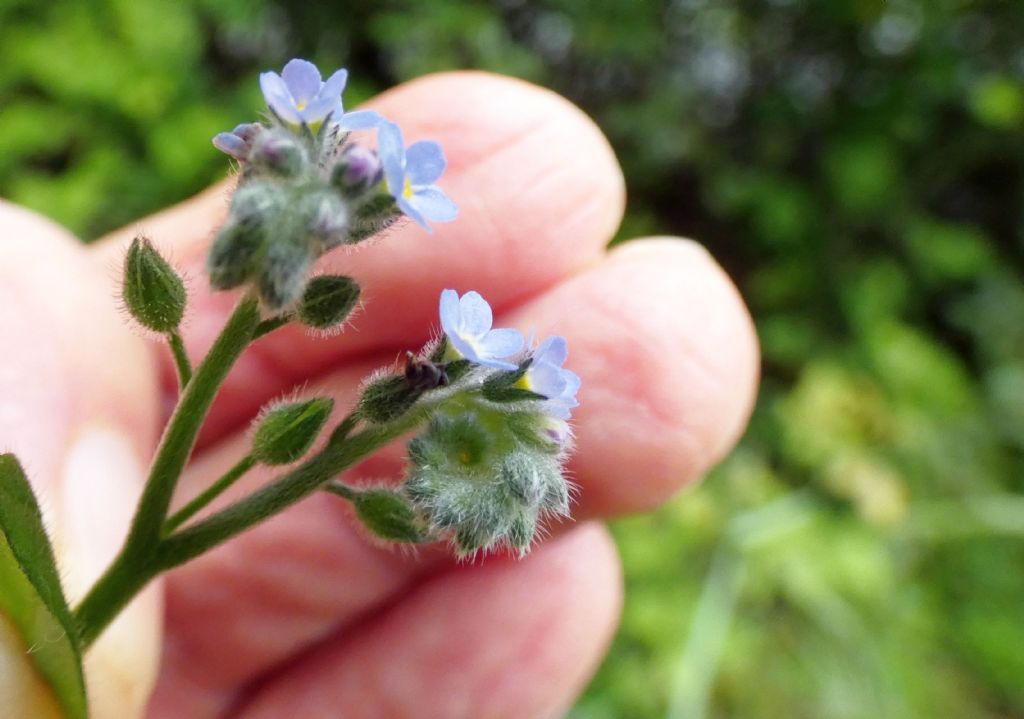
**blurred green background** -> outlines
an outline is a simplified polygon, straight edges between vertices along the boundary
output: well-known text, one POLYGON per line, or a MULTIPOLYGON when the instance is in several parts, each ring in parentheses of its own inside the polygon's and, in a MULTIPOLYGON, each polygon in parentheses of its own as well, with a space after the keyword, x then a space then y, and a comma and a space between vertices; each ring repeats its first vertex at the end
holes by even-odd
POLYGON ((949 0, 542 0, 316 3, 257 0, 95 0, 70 3, 0 0, 0 194, 62 221, 87 239, 189 195, 225 173, 225 161, 208 143, 213 134, 251 116, 260 103, 255 73, 297 55, 352 70, 349 105, 405 79, 437 69, 476 67, 516 75, 556 89, 584 107, 608 133, 627 172, 631 205, 621 237, 658 232, 691 235, 704 242, 736 278, 757 320, 764 351, 764 383, 752 426, 738 450, 703 484, 655 514, 615 523, 629 582, 623 626, 607 661, 572 713, 575 719, 682 717, 1024 717, 1024 16, 1024 2, 949 0))

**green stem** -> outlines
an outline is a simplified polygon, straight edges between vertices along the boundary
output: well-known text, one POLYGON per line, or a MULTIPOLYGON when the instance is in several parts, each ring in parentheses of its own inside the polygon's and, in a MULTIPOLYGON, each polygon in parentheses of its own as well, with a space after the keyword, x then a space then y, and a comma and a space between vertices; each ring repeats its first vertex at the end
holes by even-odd
POLYGON ((178 330, 176 329, 167 334, 167 340, 173 356, 177 372, 179 383, 179 388, 182 393, 192 377, 192 367, 186 352, 182 338, 178 330))
POLYGON ((88 646, 129 600, 159 570, 154 564, 162 529, 176 484, 190 455, 201 427, 216 394, 234 363, 248 344, 259 321, 258 301, 248 294, 239 302, 220 335, 182 393, 160 443, 126 540, 118 556, 75 611, 75 619, 82 637, 83 647, 88 646))
POLYGON ((191 518, 231 486, 258 462, 251 455, 247 455, 219 479, 204 491, 197 496, 166 521, 163 528, 163 535, 167 536, 191 518))
POLYGON ((331 493, 350 501, 355 499, 358 495, 358 491, 338 481, 332 481, 323 487, 324 491, 331 493))
POLYGON ((294 313, 288 313, 274 317, 261 321, 257 326, 253 334, 253 340, 260 338, 273 331, 290 323, 294 318, 294 313))
POLYGON ((184 563, 299 501, 320 488, 332 477, 365 458, 373 452, 409 431, 429 416, 428 406, 424 405, 409 412, 394 422, 385 425, 369 427, 339 443, 329 443, 325 448, 296 468, 237 503, 169 537, 160 544, 158 561, 162 569, 169 569, 184 563))

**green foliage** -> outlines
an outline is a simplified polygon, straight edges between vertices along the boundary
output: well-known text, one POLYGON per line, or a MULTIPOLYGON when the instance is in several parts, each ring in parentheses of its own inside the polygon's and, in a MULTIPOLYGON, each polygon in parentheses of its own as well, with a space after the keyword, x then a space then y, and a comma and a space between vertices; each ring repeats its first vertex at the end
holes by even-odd
POLYGON ((297 55, 352 69, 350 106, 381 88, 432 70, 483 67, 548 85, 579 103, 608 133, 626 170, 631 206, 619 240, 638 234, 675 233, 702 239, 736 278, 757 320, 765 358, 763 393, 744 445, 703 485, 651 517, 625 520, 616 527, 629 582, 623 630, 599 676, 573 713, 577 717, 1001 717, 1024 715, 1021 676, 1024 527, 1024 215, 1024 66, 1020 61, 1024 7, 1021 3, 905 0, 842 2, 483 0, 318 4, 256 0, 91 0, 72 6, 10 1, 0 7, 0 194, 62 220, 88 239, 188 195, 224 174, 225 160, 208 145, 210 136, 250 117, 259 100, 253 74, 297 55), (710 614, 701 596, 731 599, 710 614), (783 527, 755 541, 752 526, 783 527))
POLYGON ((12 454, 0 455, 0 612, 10 620, 22 637, 28 654, 49 686, 68 719, 85 719, 88 713, 78 637, 60 582, 58 571, 36 498, 18 462, 12 454))

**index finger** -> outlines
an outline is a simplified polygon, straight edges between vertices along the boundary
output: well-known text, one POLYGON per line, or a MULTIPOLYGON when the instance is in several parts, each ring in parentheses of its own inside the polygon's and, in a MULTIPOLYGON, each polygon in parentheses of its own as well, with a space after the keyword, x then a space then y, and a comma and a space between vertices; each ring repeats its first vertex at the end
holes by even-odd
MULTIPOLYGON (((498 311, 510 308, 597 260, 621 220, 624 202, 622 173, 604 136, 580 110, 556 94, 517 80, 481 73, 462 72, 429 76, 391 90, 368 104, 402 126, 408 142, 429 138, 442 143, 450 163, 440 183, 460 206, 460 217, 451 224, 437 226, 433 237, 409 222, 355 252, 333 252, 321 260, 320 269, 352 275, 363 287, 365 304, 351 331, 329 339, 311 336, 291 326, 260 341, 241 362, 226 384, 209 422, 209 435, 220 436, 247 419, 267 399, 304 380, 338 366, 344 359, 382 349, 414 347, 427 338, 436 321, 437 299, 441 288, 479 289, 498 311)), ((224 218, 229 187, 221 184, 199 197, 112 235, 99 244, 98 251, 118 255, 136 231, 146 232, 189 276, 200 277, 212 231, 224 218)), ((211 343, 233 301, 222 293, 212 296, 204 280, 195 284, 184 339, 192 354, 199 355, 211 343)))

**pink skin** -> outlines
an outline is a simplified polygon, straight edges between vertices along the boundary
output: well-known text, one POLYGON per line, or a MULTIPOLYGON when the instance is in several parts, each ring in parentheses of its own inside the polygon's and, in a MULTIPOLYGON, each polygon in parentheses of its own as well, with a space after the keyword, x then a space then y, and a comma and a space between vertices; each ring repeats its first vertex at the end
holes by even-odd
MULTIPOLYGON (((571 346, 567 366, 584 378, 574 422, 579 450, 571 469, 582 490, 574 524, 565 526, 522 563, 496 557, 472 566, 458 566, 433 548, 414 556, 373 545, 351 522, 341 501, 319 495, 167 577, 162 672, 147 715, 150 719, 236 717, 555 717, 566 711, 599 662, 616 625, 621 590, 615 551, 597 518, 652 508, 701 475, 730 449, 744 428, 756 392, 758 353, 751 321, 733 285, 703 249, 681 239, 641 239, 608 253, 604 248, 623 214, 622 174, 606 142, 592 122, 560 97, 520 82, 472 72, 429 76, 386 93, 369 105, 400 123, 409 141, 428 138, 441 142, 451 163, 440 183, 460 206, 460 218, 428 236, 410 222, 368 247, 325 257, 324 267, 354 275, 365 287, 366 304, 351 330, 324 340, 288 328, 255 344, 229 379, 181 490, 180 502, 216 477, 245 451, 247 420, 263 402, 306 382, 305 393, 329 392, 343 409, 351 404, 361 376, 424 341, 436 326, 437 297, 442 288, 478 289, 495 307, 496 325, 565 335, 571 346)), ((227 187, 222 186, 107 238, 61 271, 62 282, 94 282, 95 265, 115 268, 131 234, 144 230, 194 279, 185 335, 194 358, 209 346, 233 298, 209 295, 200 274, 212 229, 223 217, 227 187)), ((100 403, 135 446, 151 448, 157 425, 152 375, 133 367, 130 383, 97 386, 85 380, 112 358, 70 356, 47 373, 83 378, 45 401, 62 405, 61 433, 86 420, 66 409, 100 403)), ((60 341, 67 327, 39 322, 17 336, 27 358, 37 346, 60 341)), ((353 478, 396 476, 400 447, 354 472, 353 478)), ((126 338, 111 300, 101 325, 138 355, 139 338, 126 338)), ((47 466, 39 432, 11 445, 34 463, 47 466)), ((22 283, 21 304, 42 303, 45 288, 22 283)), ((174 387, 169 363, 160 351, 164 403, 174 387)), ((115 269, 108 270, 109 284, 87 290, 104 299, 114 294, 115 269)), ((271 475, 256 470, 234 492, 248 491, 271 475)), ((47 263, 46 243, 39 243, 22 261, 47 263)))

